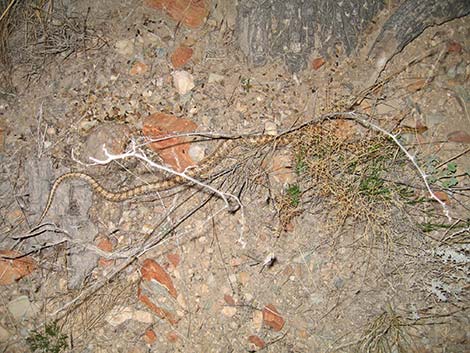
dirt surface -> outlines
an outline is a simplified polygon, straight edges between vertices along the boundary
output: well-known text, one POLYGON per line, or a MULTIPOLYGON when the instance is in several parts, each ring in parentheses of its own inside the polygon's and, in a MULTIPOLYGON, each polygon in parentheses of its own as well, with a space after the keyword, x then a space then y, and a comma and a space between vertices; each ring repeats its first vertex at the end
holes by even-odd
MULTIPOLYGON (((51 51, 39 57, 16 55, 11 78, 15 91, 3 87, 0 97, 1 249, 27 254, 36 262, 35 270, 11 284, 1 286, 0 352, 28 352, 34 332, 55 340, 64 335, 68 348, 63 352, 368 352, 463 352, 469 349, 468 312, 470 201, 470 89, 470 23, 467 17, 427 30, 388 64, 377 86, 367 88, 371 68, 363 53, 349 58, 324 58, 324 65, 291 75, 278 62, 259 68, 248 68, 233 39, 234 9, 226 5, 212 10, 203 26, 193 29, 171 19, 166 13, 135 2, 85 1, 54 11, 81 28, 81 41, 58 54, 51 51), (198 132, 235 136, 279 133, 313 120, 319 122, 293 133, 288 145, 242 144, 223 157, 204 182, 243 206, 233 213, 221 196, 208 187, 187 185, 117 203, 104 200, 80 180, 61 184, 45 219, 48 225, 31 232, 44 208, 53 179, 69 171, 82 171, 95 177, 106 189, 117 190, 162 179, 162 172, 137 158, 119 159, 105 165, 87 165, 92 157, 104 160, 103 143, 113 155, 129 151, 133 139, 149 159, 161 164, 158 154, 144 143, 145 118, 158 112, 193 121, 198 132), (177 70, 191 73, 195 86, 183 95, 175 84, 173 53, 180 47, 191 48, 190 59, 177 70), (353 101, 355 114, 388 131, 389 135, 338 114, 323 122, 324 114, 345 112, 353 101), (417 163, 443 205, 432 199, 413 161, 417 163), (43 329, 56 319, 58 332, 43 329), (21 299, 20 314, 10 308, 21 299), (411 161, 398 146, 410 152, 411 161)), ((218 141, 210 139, 181 150, 197 162, 217 150, 218 141)), ((9 40, 16 53, 25 53, 20 30, 9 40)))

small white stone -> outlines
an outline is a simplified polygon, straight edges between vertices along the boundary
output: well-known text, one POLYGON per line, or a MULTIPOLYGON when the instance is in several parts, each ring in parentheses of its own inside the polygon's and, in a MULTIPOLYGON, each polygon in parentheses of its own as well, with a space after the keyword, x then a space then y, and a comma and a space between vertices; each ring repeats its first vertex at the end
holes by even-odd
POLYGON ((119 325, 132 318, 132 309, 128 307, 119 306, 115 306, 106 316, 105 319, 110 325, 115 327, 119 325))
POLYGON ((274 122, 268 121, 266 123, 265 121, 265 126, 264 128, 265 132, 267 135, 276 136, 278 135, 277 126, 274 122))
POLYGON ((152 90, 145 90, 142 94, 143 97, 147 98, 151 97, 153 93, 152 90))
POLYGON ((191 144, 188 152, 191 159, 196 162, 200 162, 205 156, 204 148, 201 146, 197 144, 191 144))
POLYGON ((154 322, 153 315, 149 312, 139 310, 134 310, 133 308, 121 306, 116 306, 106 315, 105 319, 110 325, 115 327, 121 324, 130 319, 140 322, 149 324, 154 322))
POLYGON ((254 310, 253 312, 252 325, 255 330, 257 330, 261 329, 263 322, 263 314, 261 310, 254 310))
POLYGON ((181 294, 178 294, 177 299, 178 304, 180 305, 182 309, 187 309, 187 304, 185 299, 183 295, 183 294, 179 293, 181 294))
POLYGON ((89 131, 90 130, 94 127, 98 125, 98 121, 96 120, 87 121, 89 120, 84 120, 80 122, 80 128, 85 131, 89 131))
POLYGON ((145 234, 150 234, 154 231, 154 227, 153 226, 148 224, 144 224, 142 227, 142 232, 145 234))
POLYGON ((132 319, 139 322, 148 324, 153 323, 154 319, 153 320, 153 315, 149 312, 141 310, 133 310, 132 317, 132 319))
POLYGON ((186 71, 176 71, 172 73, 173 79, 173 83, 176 89, 180 95, 184 95, 189 92, 195 87, 194 82, 193 76, 188 72, 186 71))
POLYGON ((237 310, 237 308, 232 306, 224 306, 222 310, 222 314, 228 317, 232 317, 236 314, 237 310))
POLYGON ((124 40, 117 41, 115 44, 115 48, 118 53, 124 56, 128 57, 132 55, 134 51, 134 45, 132 41, 127 39, 122 39, 124 40))

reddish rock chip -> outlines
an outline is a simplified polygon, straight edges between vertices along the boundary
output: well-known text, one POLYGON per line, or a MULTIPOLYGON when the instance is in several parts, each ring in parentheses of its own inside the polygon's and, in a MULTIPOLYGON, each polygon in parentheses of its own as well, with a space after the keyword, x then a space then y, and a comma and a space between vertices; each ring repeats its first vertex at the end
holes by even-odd
POLYGON ((144 339, 147 344, 152 344, 156 341, 157 337, 156 333, 152 329, 148 328, 150 329, 147 329, 144 335, 144 339))
POLYGON ((158 263, 151 259, 146 259, 143 264, 141 270, 142 278, 147 281, 155 280, 167 289, 170 295, 176 299, 177 297, 177 292, 174 286, 171 278, 168 274, 158 263))
POLYGON ((168 260, 175 269, 179 264, 180 262, 180 256, 178 254, 174 253, 168 253, 166 256, 168 260))
POLYGON ((172 331, 168 333, 167 334, 166 336, 168 341, 172 343, 176 343, 178 340, 179 336, 177 332, 176 331, 172 331))
POLYGON ((171 56, 171 62, 174 68, 178 69, 184 66, 191 58, 193 54, 193 49, 185 46, 180 46, 175 50, 171 56))
POLYGON ((177 324, 179 320, 178 319, 174 314, 158 306, 154 303, 152 301, 149 297, 141 293, 141 289, 139 286, 138 293, 138 299, 144 304, 148 307, 159 317, 166 320, 171 324, 173 325, 177 324))
POLYGON ((265 347, 266 344, 265 344, 264 340, 259 337, 255 335, 252 335, 248 337, 249 342, 252 343, 256 346, 261 349, 265 347))
POLYGON ((148 65, 142 62, 138 61, 136 61, 132 66, 129 72, 129 74, 133 76, 140 75, 148 71, 148 65))
MULTIPOLYGON (((106 237, 104 237, 98 242, 97 247, 100 249, 105 252, 112 252, 113 248, 113 243, 106 237)), ((107 259, 103 257, 99 257, 98 264, 103 267, 111 265, 111 264, 115 261, 111 259, 107 259)))
MULTIPOLYGON (((145 136, 152 139, 156 139, 175 134, 194 131, 198 125, 189 120, 162 113, 156 113, 147 117, 144 121, 143 132, 145 136)), ((164 162, 176 171, 183 172, 186 168, 195 164, 193 160, 189 156, 188 152, 190 147, 189 143, 185 143, 189 139, 184 137, 175 137, 151 143, 150 147, 157 152, 164 162)))
POLYGON ((320 58, 316 58, 311 61, 311 67, 315 70, 317 70, 325 64, 325 60, 323 58, 319 57, 320 58))
POLYGON ((271 327, 273 330, 278 331, 282 330, 283 327, 285 323, 285 321, 272 304, 267 304, 263 309, 263 321, 265 325, 271 327))
POLYGON ((231 296, 227 294, 224 295, 224 300, 227 304, 232 306, 235 305, 235 301, 232 296, 231 296))
POLYGON ((445 192, 441 191, 435 191, 434 194, 438 199, 446 204, 449 204, 450 202, 448 195, 445 192))
POLYGON ((19 252, 8 250, 0 250, 0 285, 8 285, 28 275, 33 272, 36 268, 36 262, 32 258, 28 256, 19 257, 19 256, 23 255, 19 252), (6 259, 2 257, 17 257, 19 258, 14 259, 6 259))
POLYGON ((191 28, 197 28, 202 24, 209 13, 210 0, 146 0, 145 4, 149 7, 164 11, 173 19, 178 22, 181 22, 185 25, 191 28))
POLYGON ((470 135, 464 131, 456 131, 449 133, 447 136, 448 141, 452 142, 465 143, 470 143, 470 135))
POLYGON ((462 51, 462 45, 459 43, 454 41, 450 41, 447 46, 447 51, 450 53, 461 53, 462 51))

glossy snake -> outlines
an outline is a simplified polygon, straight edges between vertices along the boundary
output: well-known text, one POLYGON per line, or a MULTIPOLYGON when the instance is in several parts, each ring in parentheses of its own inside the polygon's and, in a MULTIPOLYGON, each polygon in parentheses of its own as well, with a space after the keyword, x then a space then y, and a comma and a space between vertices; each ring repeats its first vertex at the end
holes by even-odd
MULTIPOLYGON (((182 176, 176 175, 159 181, 143 184, 123 190, 113 191, 109 190, 104 187, 93 177, 83 172, 69 172, 58 177, 53 184, 48 196, 47 202, 38 222, 39 225, 47 214, 51 206, 58 188, 63 182, 73 179, 79 179, 87 182, 95 193, 108 201, 117 202, 128 200, 143 195, 170 189, 174 187, 188 182, 188 180, 182 176)), ((205 158, 196 166, 188 170, 185 175, 192 178, 203 178, 232 150, 237 146, 241 145, 254 146, 261 146, 274 141, 279 145, 284 145, 290 143, 294 134, 285 134, 280 136, 266 135, 257 135, 223 140, 213 153, 205 158)))

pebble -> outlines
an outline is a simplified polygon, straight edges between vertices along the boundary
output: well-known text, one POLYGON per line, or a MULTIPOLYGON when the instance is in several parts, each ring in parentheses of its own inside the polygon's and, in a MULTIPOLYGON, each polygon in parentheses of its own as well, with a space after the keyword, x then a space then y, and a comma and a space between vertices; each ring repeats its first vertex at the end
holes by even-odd
POLYGON ((118 326, 128 320, 133 320, 144 323, 148 324, 153 323, 154 319, 153 320, 153 315, 149 312, 141 310, 136 310, 130 307, 116 306, 106 315, 105 319, 110 325, 114 327, 118 326))
POLYGON ((83 160, 88 162, 90 157, 100 160, 106 160, 107 158, 103 148, 105 146, 108 153, 115 154, 123 153, 127 142, 130 131, 128 127, 122 124, 110 123, 106 123, 99 126, 89 134, 85 143, 83 151, 83 160))
POLYGON ((172 73, 173 81, 174 86, 180 95, 184 95, 188 93, 195 87, 194 80, 193 76, 188 72, 186 71, 176 71, 172 73))
POLYGON ((97 120, 82 120, 79 125, 80 129, 85 131, 89 131, 90 130, 99 124, 97 120))
POLYGON ((233 306, 224 306, 222 310, 222 314, 225 316, 229 317, 233 317, 236 313, 237 312, 237 308, 233 306))
POLYGON ((118 53, 123 56, 128 57, 132 56, 134 52, 134 45, 132 41, 127 39, 122 39, 124 40, 117 41, 115 44, 115 48, 118 53))
POLYGON ((191 144, 188 152, 191 159, 196 162, 199 162, 204 159, 205 155, 205 153, 204 149, 201 145, 195 144, 191 144))
POLYGON ((7 307, 12 316, 17 320, 20 320, 24 318, 30 318, 35 316, 39 311, 39 307, 34 303, 30 303, 28 296, 21 296, 14 299, 7 304, 7 307))
POLYGON ((263 315, 262 311, 258 310, 256 310, 253 312, 252 325, 255 330, 257 330, 261 329, 263 322, 263 315))
POLYGON ((264 128, 265 132, 267 135, 276 136, 278 135, 278 132, 277 127, 275 123, 270 121, 266 121, 265 124, 264 128))

